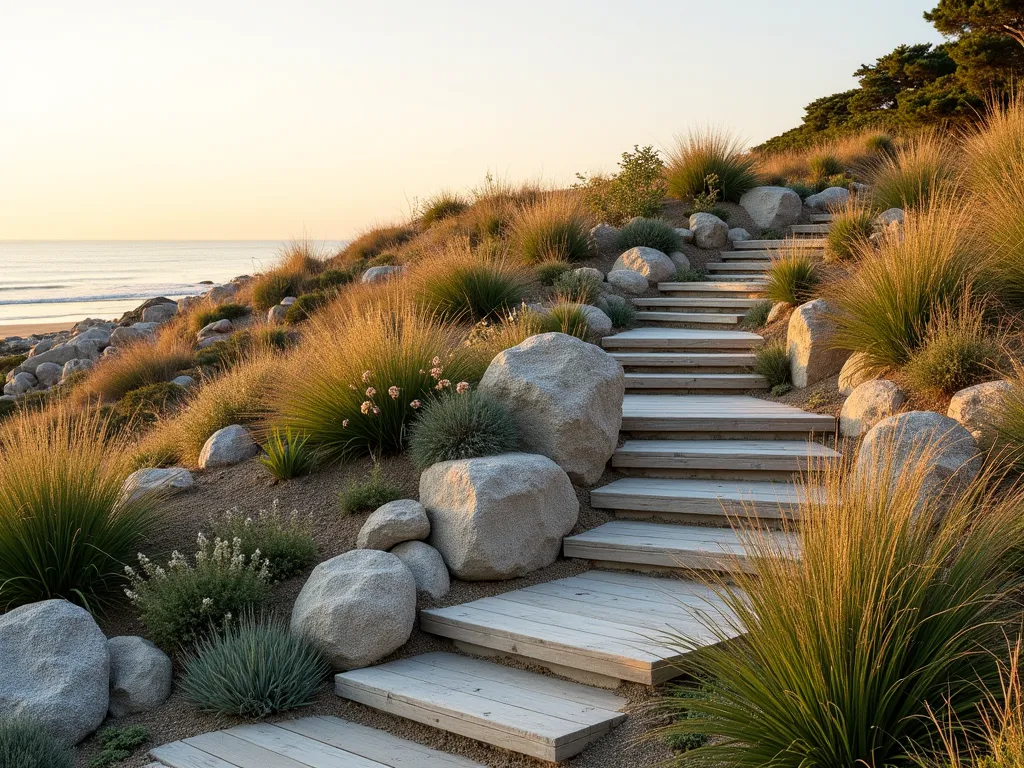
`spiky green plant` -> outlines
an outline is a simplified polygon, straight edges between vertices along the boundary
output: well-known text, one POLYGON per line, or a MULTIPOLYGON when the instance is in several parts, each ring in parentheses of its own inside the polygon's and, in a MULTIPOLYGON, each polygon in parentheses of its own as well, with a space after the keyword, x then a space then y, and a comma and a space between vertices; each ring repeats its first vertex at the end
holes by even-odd
POLYGON ((256 310, 264 312, 277 305, 285 298, 290 296, 297 297, 303 290, 303 276, 299 274, 274 271, 255 278, 252 285, 252 302, 256 310))
POLYGON ((262 446, 264 453, 258 460, 279 480, 285 480, 309 474, 315 466, 315 452, 309 445, 309 436, 295 433, 290 428, 274 428, 262 446))
POLYGON ((680 199, 689 199, 709 191, 706 187, 706 178, 716 176, 722 201, 737 202, 743 193, 758 185, 759 179, 756 173, 754 158, 743 152, 741 141, 724 131, 708 128, 677 137, 675 146, 668 154, 666 176, 669 194, 680 199))
POLYGON ((195 311, 189 318, 191 329, 198 331, 212 323, 225 319, 233 321, 240 318, 248 316, 251 312, 250 308, 244 305, 235 303, 226 303, 211 308, 195 311))
POLYGON ((681 250, 682 244, 682 239, 670 223, 661 219, 647 218, 636 218, 631 221, 621 228, 617 235, 617 245, 621 252, 637 246, 653 248, 667 254, 681 250))
POLYGON ((773 259, 768 273, 764 296, 772 302, 783 302, 794 306, 805 303, 813 298, 821 279, 818 261, 809 252, 795 248, 791 248, 782 252, 773 259))
POLYGON ((330 673, 330 666, 320 652, 306 639, 292 633, 284 621, 271 617, 259 617, 247 612, 241 619, 224 630, 207 636, 192 650, 183 654, 184 672, 180 683, 186 700, 201 711, 257 718, 310 705, 317 690, 330 673))
POLYGON ((870 209, 852 199, 843 208, 834 212, 830 228, 826 237, 826 254, 830 259, 844 261, 854 258, 859 249, 863 248, 873 232, 874 216, 870 209))
POLYGON ((612 321, 613 327, 617 328, 626 329, 632 328, 636 323, 637 310, 634 304, 628 300, 618 301, 609 300, 603 309, 612 321))
POLYGON ((462 394, 454 393, 434 401, 426 406, 410 431, 409 454, 417 468, 424 469, 437 462, 488 456, 515 451, 518 445, 518 431, 513 415, 502 403, 483 392, 475 391, 462 394))

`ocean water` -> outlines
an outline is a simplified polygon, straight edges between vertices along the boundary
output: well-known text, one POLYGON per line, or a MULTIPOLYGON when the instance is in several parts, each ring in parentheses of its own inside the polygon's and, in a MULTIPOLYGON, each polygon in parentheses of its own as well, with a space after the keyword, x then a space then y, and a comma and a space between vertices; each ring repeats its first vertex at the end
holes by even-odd
MULTIPOLYGON (((210 287, 201 281, 225 282, 238 275, 253 274, 272 266, 279 257, 286 243, 277 241, 0 241, 0 326, 28 323, 74 322, 88 317, 112 319, 153 297, 162 296, 174 299, 203 292, 210 287)), ((330 241, 318 244, 325 253, 334 253, 343 243, 330 241)))

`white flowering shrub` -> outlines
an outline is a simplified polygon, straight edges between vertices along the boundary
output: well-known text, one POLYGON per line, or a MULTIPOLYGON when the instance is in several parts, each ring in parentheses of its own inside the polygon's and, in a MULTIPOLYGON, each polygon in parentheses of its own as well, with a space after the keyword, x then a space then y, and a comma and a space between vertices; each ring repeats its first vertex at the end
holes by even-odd
POLYGON ((313 564, 316 556, 316 546, 313 536, 313 526, 311 514, 302 515, 296 509, 287 514, 281 512, 276 499, 269 510, 260 510, 256 516, 243 515, 236 507, 210 520, 209 529, 214 537, 229 541, 240 540, 243 553, 250 558, 259 555, 266 559, 271 580, 275 582, 291 577, 313 564))
POLYGON ((139 553, 139 568, 124 568, 132 585, 125 592, 137 608, 153 642, 169 651, 194 643, 212 631, 225 629, 245 611, 261 606, 268 598, 271 573, 269 562, 258 549, 250 556, 246 555, 241 538, 208 540, 201 532, 197 539, 197 551, 192 564, 178 551, 174 551, 166 568, 157 565, 144 555, 139 553))

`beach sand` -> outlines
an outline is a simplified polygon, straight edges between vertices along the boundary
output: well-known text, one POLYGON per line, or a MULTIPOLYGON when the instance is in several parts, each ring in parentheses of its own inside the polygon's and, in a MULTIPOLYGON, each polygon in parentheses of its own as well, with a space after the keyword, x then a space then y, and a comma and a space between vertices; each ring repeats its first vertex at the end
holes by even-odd
POLYGON ((16 336, 25 337, 34 334, 42 334, 71 329, 75 323, 71 321, 64 322, 37 323, 27 323, 7 325, 0 324, 0 340, 12 336, 16 336))

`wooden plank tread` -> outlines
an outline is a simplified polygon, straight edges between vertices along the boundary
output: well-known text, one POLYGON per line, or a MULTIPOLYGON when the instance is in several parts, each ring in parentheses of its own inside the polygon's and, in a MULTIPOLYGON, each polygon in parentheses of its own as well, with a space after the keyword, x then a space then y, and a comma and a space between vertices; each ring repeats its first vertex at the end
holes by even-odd
MULTIPOLYGON (((591 491, 591 506, 598 508, 687 515, 716 516, 743 516, 752 513, 767 520, 795 516, 806 497, 806 488, 795 483, 747 480, 693 479, 628 477, 591 491)), ((820 493, 820 489, 812 489, 811 493, 820 493)))
POLYGON ((788 238, 779 240, 754 240, 740 241, 733 243, 734 250, 776 250, 788 247, 794 247, 811 250, 824 249, 826 245, 826 240, 819 238, 788 238))
POLYGON ((658 284, 658 289, 663 292, 725 293, 738 292, 755 292, 763 289, 763 284, 759 282, 749 283, 734 281, 722 281, 679 282, 662 282, 658 284))
POLYGON ((753 365, 756 360, 756 355, 749 353, 704 353, 694 352, 690 353, 668 352, 612 352, 611 355, 624 366, 677 367, 727 367, 748 368, 753 365))
POLYGON ((829 232, 830 228, 830 222, 820 222, 822 223, 817 223, 798 225, 792 225, 789 230, 794 234, 825 234, 829 232))
POLYGON ((767 387, 767 382, 763 376, 750 373, 638 373, 628 372, 626 376, 626 387, 635 389, 639 388, 656 389, 749 389, 767 387))
POLYGON ((773 263, 769 260, 761 260, 759 261, 733 261, 713 263, 707 265, 708 270, 713 273, 722 272, 746 272, 769 271, 773 263))
POLYGON ((754 349, 762 345, 764 341, 761 336, 750 332, 709 329, 658 328, 638 328, 602 338, 602 346, 609 349, 661 349, 684 350, 745 350, 754 349))
POLYGON ((724 431, 728 432, 761 431, 787 432, 806 431, 835 432, 835 417, 806 412, 794 407, 745 395, 656 395, 626 394, 623 403, 623 430, 670 431, 724 431))
POLYGON ((764 440, 736 440, 708 439, 704 440, 628 440, 613 454, 611 466, 688 469, 717 469, 777 471, 800 471, 811 465, 840 458, 842 454, 824 445, 812 441, 764 440))
POLYGON ((634 305, 638 307, 675 307, 729 309, 747 309, 755 306, 763 300, 752 298, 715 298, 693 297, 656 297, 654 298, 637 298, 632 300, 634 305))
POLYGON ((737 325, 744 315, 740 314, 708 313, 694 313, 663 311, 638 311, 635 319, 653 322, 669 322, 692 323, 723 325, 737 325))

